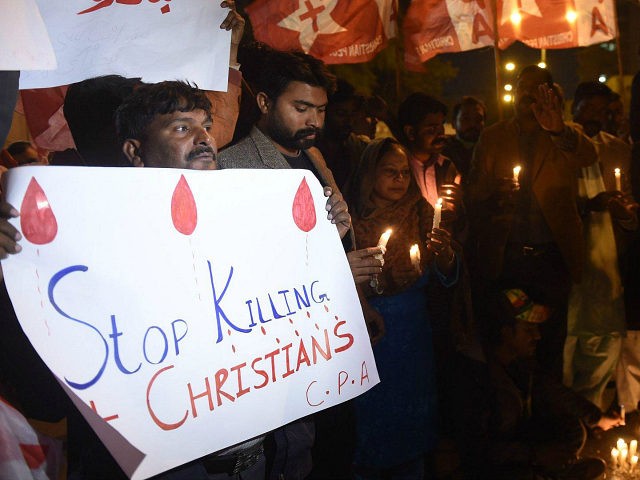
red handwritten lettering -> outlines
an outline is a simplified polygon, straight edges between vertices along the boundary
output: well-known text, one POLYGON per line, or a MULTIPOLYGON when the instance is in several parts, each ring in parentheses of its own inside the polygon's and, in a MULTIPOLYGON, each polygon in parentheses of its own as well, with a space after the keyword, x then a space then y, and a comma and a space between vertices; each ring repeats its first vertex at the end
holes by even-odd
POLYGON ((205 376, 205 391, 202 393, 194 396, 191 383, 188 383, 188 388, 191 406, 192 414, 195 419, 198 415, 197 410, 195 403, 195 400, 199 398, 206 397, 208 400, 209 411, 213 411, 214 407, 209 379, 205 376))
POLYGON ((174 368, 174 365, 170 365, 161 369, 153 375, 148 385, 146 396, 147 408, 152 419, 161 429, 166 430, 173 430, 179 428, 187 419, 188 415, 188 411, 186 411, 184 417, 179 421, 175 423, 166 423, 160 420, 155 414, 151 406, 150 397, 151 388, 152 388, 155 381, 160 374, 170 369, 174 368))
POLYGON ((350 333, 340 334, 339 335, 338 331, 342 325, 346 325, 346 321, 340 321, 335 325, 334 330, 334 335, 339 338, 346 338, 348 342, 344 345, 339 347, 334 350, 335 353, 339 353, 348 349, 353 345, 354 341, 354 337, 350 333))
MULTIPOLYGON (((95 5, 77 13, 79 15, 81 15, 94 12, 110 6, 115 3, 117 4, 130 5, 137 5, 142 3, 142 0, 92 0, 96 3, 95 5)), ((167 3, 160 9, 162 14, 168 13, 170 11, 170 7, 167 3)), ((161 0, 147 0, 151 3, 156 3, 161 0)), ((168 2, 171 0, 164 0, 168 2)))

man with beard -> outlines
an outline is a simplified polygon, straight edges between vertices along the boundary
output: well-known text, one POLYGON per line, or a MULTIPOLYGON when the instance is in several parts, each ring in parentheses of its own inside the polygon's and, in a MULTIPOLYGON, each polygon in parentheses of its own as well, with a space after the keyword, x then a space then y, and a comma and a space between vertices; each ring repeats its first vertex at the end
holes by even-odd
POLYGON ((442 154, 446 140, 444 125, 448 107, 434 97, 419 92, 409 95, 400 105, 398 113, 398 124, 401 140, 410 152, 410 165, 415 179, 425 199, 434 208, 438 199, 446 195, 449 205, 445 205, 446 215, 443 215, 443 221, 449 222, 455 219, 449 213, 454 212, 459 200, 459 191, 456 185, 460 183, 460 174, 451 160, 442 154))
MULTIPOLYGON (((579 169, 593 164, 598 160, 595 148, 588 138, 563 122, 560 98, 554 87, 553 79, 547 70, 532 65, 524 68, 518 77, 515 93, 515 115, 512 119, 499 122, 484 130, 475 148, 468 184, 469 214, 474 240, 475 272, 479 285, 489 284, 498 279, 541 292, 543 303, 552 307, 553 313, 542 329, 542 338, 537 351, 539 363, 559 380, 562 374, 562 355, 567 325, 567 304, 571 283, 580 281, 584 257, 584 243, 578 203, 577 178, 579 169), (522 168, 516 180, 513 168, 517 166, 522 168)), ((482 291, 476 291, 477 300, 482 301, 482 291)))
POLYGON ((486 115, 486 108, 483 102, 475 97, 465 96, 462 100, 453 107, 452 116, 452 123, 456 131, 456 135, 447 138, 447 142, 442 154, 451 159, 458 170, 461 174, 463 180, 465 180, 470 167, 473 150, 485 125, 486 115))
POLYGON ((335 80, 326 70, 322 62, 302 53, 290 53, 271 51, 266 54, 263 68, 256 80, 256 100, 261 116, 247 137, 220 153, 218 161, 221 168, 300 168, 312 171, 325 188, 325 193, 328 197, 327 210, 332 211, 329 218, 337 227, 342 238, 349 231, 351 223, 349 214, 332 174, 319 151, 313 146, 323 126, 328 101, 327 94, 335 89, 335 80))

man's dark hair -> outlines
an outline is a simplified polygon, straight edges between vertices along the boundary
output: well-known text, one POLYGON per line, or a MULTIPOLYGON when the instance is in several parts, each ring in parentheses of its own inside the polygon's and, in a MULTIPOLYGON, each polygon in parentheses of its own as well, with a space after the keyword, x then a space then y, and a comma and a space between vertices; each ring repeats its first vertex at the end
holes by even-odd
POLYGON ((330 95, 328 99, 330 104, 343 103, 349 101, 359 96, 356 93, 355 88, 352 84, 345 80, 341 78, 337 78, 335 91, 330 95))
POLYGON ((575 92, 572 107, 572 113, 575 114, 578 106, 583 100, 588 100, 595 97, 606 97, 609 101, 614 98, 612 90, 608 86, 603 83, 595 81, 591 81, 587 82, 583 82, 578 85, 575 92))
POLYGON ((463 106, 480 106, 483 111, 483 117, 487 118, 486 117, 486 105, 481 100, 471 96, 464 96, 461 101, 455 104, 452 110, 452 123, 455 124, 458 115, 463 106))
POLYGON ((141 82, 139 78, 127 78, 117 75, 109 75, 87 79, 70 85, 66 93, 63 110, 66 119, 77 149, 87 163, 97 162, 104 165, 106 158, 113 156, 112 165, 122 165, 124 161, 117 153, 119 148, 115 127, 115 112, 125 98, 129 96, 141 82))
POLYGON ((542 68, 537 65, 528 65, 523 68, 519 73, 517 77, 516 82, 520 80, 524 75, 531 74, 541 75, 544 79, 544 83, 546 83, 552 89, 554 84, 553 78, 549 70, 545 68, 542 68))
POLYGON ((428 114, 441 113, 445 116, 447 115, 447 109, 446 105, 437 99, 431 96, 421 92, 417 92, 408 96, 401 104, 398 111, 398 122, 401 129, 408 125, 414 127, 422 121, 428 114))
POLYGON ((447 109, 446 105, 437 99, 431 96, 421 92, 417 92, 408 96, 400 105, 398 111, 398 129, 399 139, 405 144, 409 143, 404 132, 404 126, 410 126, 415 127, 429 114, 441 113, 446 117, 447 113, 447 109))
POLYGON ((11 144, 7 147, 7 152, 13 157, 14 157, 23 153, 29 148, 34 148, 30 142, 26 141, 18 141, 11 144))
POLYGON ((127 139, 145 140, 146 136, 146 130, 155 117, 159 115, 169 114, 177 111, 188 112, 198 109, 203 110, 209 115, 212 107, 211 103, 204 92, 186 82, 178 81, 166 81, 160 83, 144 85, 140 87, 122 103, 116 112, 116 127, 120 141, 123 142, 127 139))
POLYGON ((256 93, 264 91, 274 103, 291 82, 296 81, 324 89, 330 97, 334 92, 336 87, 336 77, 330 73, 323 62, 309 55, 297 51, 283 52, 274 50, 264 55, 264 62, 256 80, 256 93))

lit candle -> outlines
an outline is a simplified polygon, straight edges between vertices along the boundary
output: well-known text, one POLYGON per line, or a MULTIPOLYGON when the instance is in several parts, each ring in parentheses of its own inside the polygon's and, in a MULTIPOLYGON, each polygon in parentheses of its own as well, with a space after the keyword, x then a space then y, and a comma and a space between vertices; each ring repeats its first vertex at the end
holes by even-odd
POLYGON ((626 448, 620 451, 620 464, 622 467, 626 467, 627 460, 628 456, 628 449, 626 448))
POLYGON ((631 457, 631 464, 630 468, 633 472, 638 462, 638 457, 639 456, 635 455, 631 457))
POLYGON ((518 165, 513 168, 513 181, 517 183, 519 182, 519 176, 521 171, 521 167, 522 166, 518 165))
POLYGON ((624 449, 627 449, 627 445, 623 438, 619 438, 616 445, 618 450, 621 451, 624 449))
POLYGON ((615 168, 614 171, 615 181, 616 189, 617 191, 621 191, 621 169, 619 168, 615 168))
POLYGON ((618 449, 614 447, 611 451, 611 461, 612 465, 614 468, 617 467, 618 463, 619 451, 618 449))
POLYGON ((434 210, 434 215, 432 228, 439 228, 441 219, 441 214, 443 201, 442 198, 438 198, 434 210))
POLYGON ((630 442, 629 451, 629 456, 632 457, 636 455, 637 451, 638 441, 634 439, 630 442))
POLYGON ((410 248, 410 256, 411 262, 413 266, 420 275, 422 273, 421 268, 420 261, 421 259, 420 252, 418 244, 413 244, 410 248))
POLYGON ((392 233, 392 229, 388 229, 383 233, 382 233, 379 239, 377 247, 382 247, 383 251, 385 250, 391 234, 392 233))

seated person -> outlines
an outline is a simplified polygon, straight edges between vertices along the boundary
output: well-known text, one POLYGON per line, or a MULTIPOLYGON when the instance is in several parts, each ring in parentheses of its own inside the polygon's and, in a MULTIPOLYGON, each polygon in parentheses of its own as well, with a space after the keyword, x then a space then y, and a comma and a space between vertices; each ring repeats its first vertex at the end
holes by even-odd
POLYGON ((597 458, 578 458, 586 440, 587 431, 597 428, 607 430, 624 422, 617 414, 605 415, 596 406, 535 367, 534 362, 537 342, 540 338, 539 325, 547 319, 550 312, 547 307, 534 303, 521 289, 510 289, 491 292, 485 300, 483 319, 486 363, 460 356, 456 382, 460 390, 455 394, 456 430, 465 478, 491 479, 599 479, 605 470, 605 463, 597 458))

